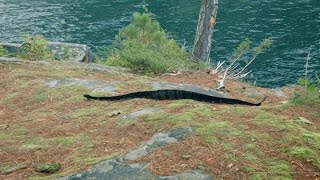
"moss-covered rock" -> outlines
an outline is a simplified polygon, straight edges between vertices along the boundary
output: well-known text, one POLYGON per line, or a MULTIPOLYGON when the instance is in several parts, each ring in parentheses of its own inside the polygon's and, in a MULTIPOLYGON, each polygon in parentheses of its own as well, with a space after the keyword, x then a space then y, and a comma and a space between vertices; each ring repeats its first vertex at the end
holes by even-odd
POLYGON ((37 164, 33 167, 36 172, 45 173, 51 174, 56 172, 60 170, 61 168, 61 164, 59 163, 40 163, 38 164, 37 164))

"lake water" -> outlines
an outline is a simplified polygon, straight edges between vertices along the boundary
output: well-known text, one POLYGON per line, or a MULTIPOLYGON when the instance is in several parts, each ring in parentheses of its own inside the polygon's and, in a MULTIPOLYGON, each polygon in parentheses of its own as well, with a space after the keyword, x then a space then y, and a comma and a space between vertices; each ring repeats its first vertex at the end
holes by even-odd
MULTIPOLYGON (((61 41, 88 44, 95 52, 105 50, 111 43, 121 27, 129 23, 132 13, 136 11, 141 11, 144 4, 148 6, 149 10, 154 13, 164 29, 188 49, 192 48, 198 17, 198 12, 200 8, 200 0, 144 0, 22 0, 0 0, 0 42, 21 42, 23 32, 28 32, 42 35, 50 41, 61 41)), ((247 0, 220 0, 217 23, 215 27, 211 58, 213 62, 220 60, 227 60, 235 47, 247 37, 256 44, 264 38, 272 38, 274 43, 267 53, 257 58, 250 67, 253 77, 252 81, 256 80, 257 84, 261 86, 272 87, 295 83, 298 78, 304 76, 304 66, 308 52, 311 51, 309 66, 311 78, 315 78, 315 74, 320 75, 320 0, 261 0, 257 1, 247 0)))

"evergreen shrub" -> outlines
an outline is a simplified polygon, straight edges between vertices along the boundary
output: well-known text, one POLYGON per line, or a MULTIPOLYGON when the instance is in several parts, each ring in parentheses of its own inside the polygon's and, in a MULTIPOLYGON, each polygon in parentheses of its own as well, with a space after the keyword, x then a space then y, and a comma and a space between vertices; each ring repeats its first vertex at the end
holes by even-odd
POLYGON ((107 60, 106 59, 106 64, 116 66, 126 67, 137 73, 150 74, 158 74, 180 70, 196 69, 206 67, 202 62, 193 61, 190 54, 181 48, 175 40, 169 37, 165 31, 161 29, 159 22, 153 19, 153 15, 150 13, 134 13, 133 15, 132 22, 127 26, 121 29, 114 42, 107 60))
POLYGON ((48 42, 41 36, 39 35, 24 34, 24 40, 23 40, 21 53, 18 56, 25 59, 32 60, 49 60, 53 59, 53 55, 52 53, 47 47, 48 42))

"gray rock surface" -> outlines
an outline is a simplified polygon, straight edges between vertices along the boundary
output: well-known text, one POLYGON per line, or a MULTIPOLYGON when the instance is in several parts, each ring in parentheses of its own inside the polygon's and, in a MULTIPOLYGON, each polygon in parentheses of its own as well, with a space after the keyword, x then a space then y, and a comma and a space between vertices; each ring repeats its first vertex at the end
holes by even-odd
POLYGON ((161 112, 161 109, 159 108, 147 108, 134 112, 130 113, 121 117, 121 120, 130 120, 135 119, 142 116, 149 114, 161 112))
MULTIPOLYGON (((48 49, 52 51, 56 60, 64 60, 72 62, 91 62, 95 59, 94 58, 91 54, 90 49, 87 45, 81 44, 68 43, 56 42, 48 42, 48 46, 47 44, 48 49)), ((2 46, 6 49, 11 53, 17 53, 21 52, 21 50, 22 44, 12 43, 0 43, 0 46, 2 46)))
POLYGON ((79 66, 79 68, 85 68, 87 70, 93 72, 91 71, 105 72, 113 74, 117 74, 128 73, 129 71, 129 69, 121 67, 115 67, 101 64, 89 63, 76 62, 72 62, 73 66, 79 66))
POLYGON ((212 96, 221 97, 226 97, 223 93, 213 90, 206 88, 196 86, 188 84, 178 84, 174 83, 158 82, 153 82, 149 84, 151 85, 153 90, 173 89, 175 89, 189 91, 200 93, 212 96))
POLYGON ((139 164, 128 164, 119 162, 115 160, 111 160, 99 164, 95 166, 95 168, 91 171, 83 172, 73 175, 66 177, 61 178, 58 180, 94 180, 92 179, 99 180, 137 180, 152 179, 154 176, 141 165, 139 164))
POLYGON ((173 176, 158 176, 154 175, 147 170, 144 165, 135 163, 134 164, 130 164, 126 161, 130 160, 134 160, 143 156, 167 144, 171 144, 177 142, 192 132, 192 129, 188 127, 189 128, 179 128, 171 130, 166 132, 162 132, 154 135, 151 139, 126 155, 117 159, 113 160, 109 160, 96 165, 92 170, 88 171, 81 172, 70 176, 59 178, 59 180, 93 180, 91 179, 100 180, 148 180, 152 179, 163 180, 181 180, 179 179, 193 180, 198 179, 203 180, 207 180, 211 179, 211 177, 202 173, 199 171, 194 171, 186 172, 173 176))
POLYGON ((89 89, 93 89, 93 92, 102 92, 115 93, 115 91, 119 82, 115 81, 110 81, 108 82, 92 80, 87 80, 77 79, 76 78, 72 79, 56 80, 46 82, 45 85, 46 85, 51 88, 57 87, 60 86, 81 86, 89 89))
POLYGON ((170 176, 156 177, 155 180, 210 180, 213 178, 209 176, 200 172, 201 171, 190 171, 188 172, 182 173, 174 176, 170 176))
POLYGON ((279 88, 274 88, 276 89, 272 89, 274 95, 280 97, 286 97, 285 93, 279 88))
POLYGON ((156 149, 168 144, 176 143, 184 137, 192 132, 192 130, 189 126, 189 128, 180 128, 174 129, 168 132, 161 132, 157 134, 156 134, 148 141, 137 148, 138 149, 133 150, 123 157, 121 157, 121 160, 124 161, 131 160, 135 160, 144 156, 156 149))

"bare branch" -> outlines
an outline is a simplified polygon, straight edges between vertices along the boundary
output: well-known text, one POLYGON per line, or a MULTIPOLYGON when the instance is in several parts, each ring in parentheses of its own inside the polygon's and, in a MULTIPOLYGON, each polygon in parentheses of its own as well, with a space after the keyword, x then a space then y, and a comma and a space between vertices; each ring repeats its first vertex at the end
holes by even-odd
MULTIPOLYGON (((307 82, 308 78, 308 63, 310 59, 310 56, 311 50, 310 48, 308 55, 307 56, 305 68, 305 79, 307 82)), ((307 83, 305 83, 306 88, 307 87, 307 83)))

